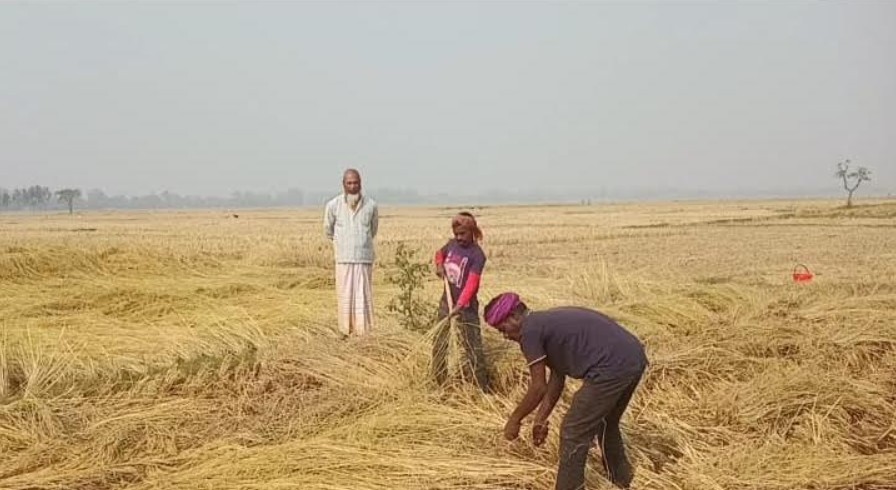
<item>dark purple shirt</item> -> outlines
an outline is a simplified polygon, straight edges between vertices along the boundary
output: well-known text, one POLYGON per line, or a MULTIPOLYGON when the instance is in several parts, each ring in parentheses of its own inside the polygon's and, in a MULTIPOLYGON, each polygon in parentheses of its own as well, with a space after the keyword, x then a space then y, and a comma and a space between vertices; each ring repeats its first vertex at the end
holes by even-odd
POLYGON ((552 371, 577 379, 593 379, 634 374, 643 370, 648 365, 642 343, 632 334, 608 317, 594 310, 576 307, 561 307, 547 310, 531 312, 524 318, 521 329, 520 346, 529 366, 543 359, 552 371))
MULTIPOLYGON (((452 296, 455 302, 459 300, 462 290, 466 287, 470 274, 481 275, 486 263, 486 257, 480 246, 474 243, 467 247, 463 247, 455 240, 450 240, 441 250, 444 257, 444 269, 451 291, 452 296)), ((471 299, 470 304, 478 304, 478 298, 474 295, 471 299)))

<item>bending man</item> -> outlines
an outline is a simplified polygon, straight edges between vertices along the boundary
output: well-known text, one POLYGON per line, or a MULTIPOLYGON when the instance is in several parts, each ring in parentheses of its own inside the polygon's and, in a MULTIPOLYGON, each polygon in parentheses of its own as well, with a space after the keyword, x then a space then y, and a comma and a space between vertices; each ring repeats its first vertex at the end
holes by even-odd
POLYGON ((628 488, 633 477, 631 465, 626 457, 619 422, 647 366, 647 361, 642 344, 636 337, 605 315, 587 308, 565 307, 531 312, 515 293, 504 293, 491 300, 484 311, 486 322, 501 332, 505 338, 519 343, 530 370, 529 386, 525 396, 513 412, 504 428, 504 436, 510 440, 517 438, 523 419, 538 407, 532 430, 533 442, 541 446, 548 434, 548 419, 564 389, 566 376, 583 380, 581 388, 575 393, 560 430, 560 457, 556 486, 557 490, 584 489, 585 468, 588 452, 596 436, 601 446, 603 461, 609 479, 618 487, 628 488), (550 368, 550 379, 546 381, 546 368, 550 368))

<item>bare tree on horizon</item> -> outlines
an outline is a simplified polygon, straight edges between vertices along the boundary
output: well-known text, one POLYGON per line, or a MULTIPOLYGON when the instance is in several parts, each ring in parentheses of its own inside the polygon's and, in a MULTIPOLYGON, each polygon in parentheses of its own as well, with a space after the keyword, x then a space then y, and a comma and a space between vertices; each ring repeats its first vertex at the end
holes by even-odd
POLYGON ((837 164, 839 170, 835 173, 835 177, 842 179, 843 187, 848 193, 846 208, 852 207, 853 199, 853 195, 863 181, 871 181, 870 177, 871 171, 864 167, 860 166, 854 170, 850 170, 851 161, 847 159, 837 164))

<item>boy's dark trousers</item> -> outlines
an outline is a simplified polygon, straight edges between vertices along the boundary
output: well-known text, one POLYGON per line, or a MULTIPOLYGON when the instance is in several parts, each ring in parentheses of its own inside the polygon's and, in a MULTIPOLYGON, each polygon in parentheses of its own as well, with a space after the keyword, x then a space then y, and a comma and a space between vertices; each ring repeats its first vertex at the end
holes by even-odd
POLYGON ((581 387, 575 394, 561 426, 560 457, 555 490, 573 490, 584 489, 585 468, 588 452, 596 437, 600 445, 604 464, 608 479, 620 488, 628 488, 633 478, 632 468, 625 454, 625 450, 619 426, 620 420, 642 376, 644 368, 631 374, 584 381, 581 387))
MULTIPOLYGON (((478 312, 478 301, 473 301, 468 307, 461 310, 455 321, 461 334, 461 340, 465 353, 465 360, 463 364, 464 378, 469 379, 475 379, 482 392, 491 393, 491 384, 486 363, 482 342, 480 322, 478 312)), ((447 377, 447 355, 449 347, 451 331, 450 322, 446 322, 436 333, 433 342, 433 357, 432 366, 433 376, 440 385, 444 383, 447 377)), ((444 319, 448 314, 448 307, 446 299, 443 295, 438 314, 438 320, 444 319)))

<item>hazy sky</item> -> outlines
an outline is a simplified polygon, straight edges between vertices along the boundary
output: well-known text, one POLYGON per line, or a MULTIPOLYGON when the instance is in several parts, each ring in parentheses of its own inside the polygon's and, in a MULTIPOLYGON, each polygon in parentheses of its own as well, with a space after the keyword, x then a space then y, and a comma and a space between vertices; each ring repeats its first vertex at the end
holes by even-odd
POLYGON ((153 4, 132 2, 10 3, 0 4, 0 188, 35 184, 103 189, 110 193, 171 192, 222 195, 234 190, 339 189, 342 168, 359 166, 367 187, 414 187, 426 192, 467 192, 504 186, 549 189, 679 187, 705 189, 832 188, 835 162, 846 157, 872 168, 875 188, 896 193, 896 1, 620 3, 586 2, 167 2, 153 4))

